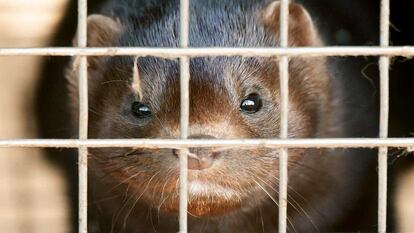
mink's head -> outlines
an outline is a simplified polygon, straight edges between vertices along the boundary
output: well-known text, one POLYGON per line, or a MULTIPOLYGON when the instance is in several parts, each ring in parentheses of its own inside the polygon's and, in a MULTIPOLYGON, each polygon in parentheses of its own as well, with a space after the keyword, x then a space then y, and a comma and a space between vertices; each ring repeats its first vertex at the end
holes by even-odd
MULTIPOLYGON (((180 69, 178 60, 149 57, 119 56, 115 57, 89 57, 89 138, 179 138, 180 92, 179 83, 180 69)), ((241 57, 204 57, 190 59, 190 111, 189 138, 225 139, 244 138, 277 138, 279 134, 279 74, 277 58, 241 57)), ((189 157, 189 213, 196 216, 216 215, 257 204, 267 199, 269 194, 275 195, 278 177, 278 150, 259 148, 246 150, 237 148, 189 148, 193 157, 189 157)), ((169 212, 176 212, 178 208, 179 161, 176 150, 171 149, 109 148, 105 149, 90 149, 92 171, 103 174, 115 183, 125 184, 145 204, 169 212)), ((222 46, 227 47, 277 47, 279 34, 279 1, 264 5, 243 1, 237 6, 226 1, 220 5, 219 1, 197 1, 191 6, 190 47, 222 46)), ((88 21, 88 46, 125 46, 178 47, 179 32, 178 1, 173 1, 162 9, 148 11, 165 12, 160 16, 153 12, 153 22, 147 20, 140 24, 140 15, 120 14, 115 5, 108 15, 91 15, 88 21)), ((329 78, 325 69, 325 60, 321 58, 304 59, 291 57, 289 64, 290 79, 289 86, 289 138, 317 137, 324 134, 323 118, 329 102, 329 78)), ((309 14, 300 5, 290 4, 289 41, 290 46, 314 46, 320 43, 309 14)), ((295 172, 295 164, 306 154, 306 150, 291 149, 289 160, 290 172, 295 172)), ((77 105, 75 75, 76 61, 68 75, 72 82, 73 102, 77 105)))

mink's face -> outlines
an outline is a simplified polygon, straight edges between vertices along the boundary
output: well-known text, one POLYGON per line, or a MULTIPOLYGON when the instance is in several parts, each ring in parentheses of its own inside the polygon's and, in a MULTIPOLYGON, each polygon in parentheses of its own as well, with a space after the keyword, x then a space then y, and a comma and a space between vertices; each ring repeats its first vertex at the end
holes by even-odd
MULTIPOLYGON (((277 138, 279 134, 279 101, 277 60, 273 59, 255 58, 200 58, 191 60, 190 109, 189 137, 209 139, 262 138, 277 138)), ((95 83, 90 102, 90 138, 179 138, 180 93, 179 88, 179 66, 177 61, 149 58, 138 59, 138 66, 142 99, 137 95, 131 80, 134 59, 130 57, 115 57, 107 60, 107 66, 95 75, 101 75, 99 83, 95 83)), ((189 213, 196 216, 214 215, 251 205, 264 199, 277 188, 278 162, 278 150, 262 148, 252 149, 224 148, 189 148, 194 157, 189 157, 189 213)), ((110 149, 90 149, 92 164, 99 170, 115 179, 119 183, 123 182, 138 194, 142 193, 141 200, 156 208, 170 212, 178 209, 179 159, 174 149, 108 148, 110 149)), ((301 107, 300 101, 305 101, 296 98, 296 93, 292 92, 290 107, 290 137, 313 137, 310 112, 301 107)), ((303 150, 291 150, 290 155, 292 164, 302 156, 303 150)))
MULTIPOLYGON (((89 103, 90 111, 89 128, 89 138, 179 138, 180 91, 179 90, 179 61, 148 57, 136 59, 130 57, 89 58, 89 103)), ((190 106, 189 137, 206 139, 267 138, 277 138, 279 134, 279 95, 278 62, 276 58, 215 57, 211 58, 192 58, 190 64, 190 106)), ((278 183, 278 150, 265 148, 246 149, 236 148, 190 148, 189 167, 188 171, 189 191, 188 212, 194 216, 212 216, 252 207, 276 195, 278 183)), ((90 149, 91 172, 112 182, 110 186, 125 186, 127 194, 142 203, 166 212, 178 212, 179 160, 175 149, 106 148, 90 149)), ((326 103, 329 84, 323 58, 304 59, 292 58, 289 65, 289 138, 315 137, 319 134, 321 110, 326 103)), ((241 46, 253 38, 259 38, 257 42, 263 47, 277 45, 277 31, 273 28, 278 16, 279 9, 277 1, 269 6, 263 19, 259 16, 261 25, 248 27, 248 23, 227 30, 241 30, 236 33, 221 33, 228 36, 234 46, 241 46), (247 36, 242 33, 251 33, 251 37, 247 36)), ((103 16, 92 16, 88 25, 90 46, 110 46, 120 32, 118 22, 103 16)), ((314 32, 309 16, 300 6, 292 4, 290 17, 295 18, 290 26, 292 45, 310 46, 316 44, 314 32)), ((295 174, 295 165, 307 154, 305 150, 289 149, 289 164, 290 174, 295 174)), ((197 27, 191 34, 201 35, 206 25, 197 27)), ((210 41, 224 42, 219 37, 210 41)), ((243 16, 240 20, 252 20, 243 16)), ((148 31, 147 35, 157 35, 148 31)), ((122 35, 130 31, 125 30, 122 35)))

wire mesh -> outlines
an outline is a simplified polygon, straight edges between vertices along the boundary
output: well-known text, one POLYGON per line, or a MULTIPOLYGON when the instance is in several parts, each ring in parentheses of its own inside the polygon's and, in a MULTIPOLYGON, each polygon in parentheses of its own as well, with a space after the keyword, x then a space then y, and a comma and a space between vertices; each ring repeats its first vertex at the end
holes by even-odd
POLYGON ((30 139, 0 140, 0 147, 67 147, 79 149, 79 233, 87 233, 87 147, 130 147, 153 148, 173 148, 182 149, 180 156, 180 207, 179 220, 181 233, 187 233, 187 156, 184 150, 190 147, 219 147, 236 146, 241 148, 262 147, 276 148, 280 149, 279 232, 286 232, 287 196, 287 148, 379 148, 378 159, 378 189, 378 232, 386 232, 387 174, 387 147, 414 147, 414 138, 388 138, 389 78, 389 59, 393 56, 400 56, 407 57, 414 56, 414 46, 389 46, 389 17, 390 11, 389 0, 381 0, 380 41, 380 46, 312 47, 288 48, 288 0, 281 0, 280 25, 280 48, 188 48, 189 18, 189 0, 180 0, 180 48, 117 47, 87 48, 87 0, 78 0, 78 47, 71 48, 65 47, 31 48, 0 48, 0 56, 80 56, 79 81, 79 139, 30 139), (164 58, 180 58, 181 75, 180 79, 181 91, 180 139, 87 139, 88 120, 87 71, 87 56, 121 56, 119 55, 152 56, 164 58), (189 99, 189 57, 215 56, 276 57, 280 58, 281 120, 281 128, 280 139, 234 139, 218 140, 188 139, 189 99), (315 56, 381 56, 379 60, 380 70, 380 127, 379 138, 340 138, 318 139, 288 139, 287 121, 288 117, 288 58, 293 57, 313 57, 315 56))

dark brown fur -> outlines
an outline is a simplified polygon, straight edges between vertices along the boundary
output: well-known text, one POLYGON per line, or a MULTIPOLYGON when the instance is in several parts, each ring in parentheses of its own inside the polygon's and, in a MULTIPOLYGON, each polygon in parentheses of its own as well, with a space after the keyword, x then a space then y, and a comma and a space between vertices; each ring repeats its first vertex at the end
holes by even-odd
MULTIPOLYGON (((91 232, 177 232, 179 162, 173 149, 106 148, 102 149, 90 149, 91 232)), ((190 88, 190 138, 276 138, 279 134, 279 94, 278 63, 276 58, 192 58, 190 88), (244 114, 239 109, 241 100, 251 93, 257 93, 263 98, 263 108, 255 114, 244 114)), ((264 148, 246 150, 235 148, 211 148, 205 149, 191 148, 198 153, 210 153, 214 155, 214 164, 209 168, 201 170, 189 169, 189 232, 271 232, 277 229, 277 223, 278 151, 264 148)), ((179 72, 177 60, 168 60, 153 58, 139 58, 138 63, 143 97, 141 101, 149 105, 154 115, 149 119, 135 119, 130 112, 130 105, 138 99, 131 85, 134 57, 114 57, 108 58, 90 57, 89 62, 90 103, 89 138, 179 138, 179 72), (150 63, 156 63, 159 69, 147 70, 150 63)), ((352 167, 352 162, 358 162, 354 154, 339 150, 291 149, 289 153, 289 214, 288 223, 290 231, 306 232, 332 229, 347 212, 348 204, 359 197, 358 191, 346 190, 351 184, 358 186, 360 181, 351 177, 361 171, 352 167)), ((346 136, 343 116, 338 104, 341 100, 338 93, 332 94, 334 84, 329 74, 325 58, 291 58, 289 64, 289 138, 339 137, 346 136)), ((103 16, 94 16, 89 19, 88 46, 122 45, 122 37, 131 32, 127 20, 103 16)), ((319 46, 321 42, 308 13, 300 5, 290 4, 289 42, 290 46, 319 46)), ((270 42, 262 46, 278 46, 279 3, 272 3, 253 12, 251 20, 264 30, 270 42)), ((76 60, 68 70, 74 106, 77 106, 76 93, 76 60)))

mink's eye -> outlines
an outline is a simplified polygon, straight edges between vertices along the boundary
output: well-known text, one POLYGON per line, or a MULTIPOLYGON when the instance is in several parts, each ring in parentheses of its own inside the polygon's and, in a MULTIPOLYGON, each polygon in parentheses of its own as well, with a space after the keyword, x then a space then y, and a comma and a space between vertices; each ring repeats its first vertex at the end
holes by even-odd
POLYGON ((260 97, 257 93, 253 93, 251 94, 250 94, 243 99, 240 105, 240 110, 245 113, 255 113, 257 112, 261 109, 262 105, 262 101, 260 97))
POLYGON ((134 116, 141 119, 150 117, 152 114, 152 113, 149 107, 145 104, 141 102, 136 101, 135 103, 134 101, 131 107, 131 110, 134 116))

